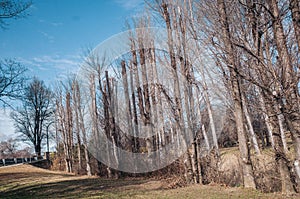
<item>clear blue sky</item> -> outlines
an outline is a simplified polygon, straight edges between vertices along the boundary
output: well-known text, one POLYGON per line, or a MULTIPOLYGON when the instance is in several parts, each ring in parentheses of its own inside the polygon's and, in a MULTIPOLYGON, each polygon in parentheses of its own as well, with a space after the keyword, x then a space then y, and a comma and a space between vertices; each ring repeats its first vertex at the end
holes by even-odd
POLYGON ((9 23, 8 30, 0 30, 0 52, 1 58, 16 58, 30 69, 30 74, 35 75, 49 83, 53 81, 57 75, 61 75, 64 71, 71 71, 77 67, 86 49, 94 47, 111 36, 124 30, 125 20, 130 18, 142 10, 143 4, 143 0, 33 0, 33 5, 28 12, 31 15, 26 18, 6 21, 9 23))
MULTIPOLYGON (((84 50, 95 47, 100 43, 111 36, 125 30, 125 23, 126 19, 130 19, 137 14, 143 9, 143 0, 33 0, 33 5, 27 12, 31 15, 26 18, 6 21, 9 25, 7 30, 0 29, 0 58, 15 58, 29 68, 28 75, 35 76, 43 80, 48 84, 52 83, 61 75, 71 71, 76 71, 81 62, 84 50)), ((13 124, 9 118, 9 110, 3 111, 0 107, 0 141, 7 139, 14 134, 13 124)))

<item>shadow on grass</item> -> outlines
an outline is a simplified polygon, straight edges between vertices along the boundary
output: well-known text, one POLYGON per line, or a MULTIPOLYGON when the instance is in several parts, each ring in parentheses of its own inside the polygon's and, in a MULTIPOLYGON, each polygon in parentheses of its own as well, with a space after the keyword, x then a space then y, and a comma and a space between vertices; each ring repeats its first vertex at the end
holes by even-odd
POLYGON ((12 172, 10 173, 0 173, 0 184, 3 180, 4 179, 9 179, 12 175, 14 179, 25 178, 34 178, 38 177, 55 176, 63 176, 61 177, 75 176, 71 174, 55 173, 38 172, 32 172, 28 173, 24 172, 12 172))
POLYGON ((0 173, 0 192, 1 190, 1 186, 5 185, 9 185, 11 183, 18 183, 18 182, 22 183, 44 179, 51 178, 56 178, 69 177, 74 175, 66 174, 57 174, 53 173, 37 172, 32 172, 28 173, 24 172, 13 172, 11 173, 0 173))
POLYGON ((14 185, 14 186, 7 190, 0 192, 0 198, 36 198, 87 198, 91 197, 104 198, 116 198, 124 196, 135 195, 136 191, 142 192, 136 188, 131 187, 133 186, 142 184, 148 181, 143 180, 129 180, 125 179, 117 180, 113 180, 97 178, 89 178, 87 179, 77 179, 61 181, 57 182, 45 183, 41 182, 30 185, 25 184, 25 185, 18 187, 14 185), (127 185, 132 188, 126 188, 127 185))

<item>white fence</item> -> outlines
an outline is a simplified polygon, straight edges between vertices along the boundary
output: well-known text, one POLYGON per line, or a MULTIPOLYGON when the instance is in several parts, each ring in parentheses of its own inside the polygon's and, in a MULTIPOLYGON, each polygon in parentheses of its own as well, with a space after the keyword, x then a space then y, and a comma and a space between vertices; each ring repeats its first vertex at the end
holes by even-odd
POLYGON ((0 167, 2 166, 6 166, 11 165, 23 163, 29 163, 37 161, 43 159, 43 157, 30 157, 26 158, 14 158, 0 159, 0 167))

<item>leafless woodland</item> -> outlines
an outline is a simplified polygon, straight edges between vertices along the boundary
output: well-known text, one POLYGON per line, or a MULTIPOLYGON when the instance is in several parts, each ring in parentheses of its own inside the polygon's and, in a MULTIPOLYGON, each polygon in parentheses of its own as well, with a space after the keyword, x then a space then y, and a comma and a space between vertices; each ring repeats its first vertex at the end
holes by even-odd
MULTIPOLYGON (((299 86, 300 2, 295 0, 147 0, 144 14, 127 22, 128 37, 125 42, 130 46, 128 53, 119 56, 111 64, 104 64, 106 60, 90 49, 83 63, 81 78, 76 75, 70 75, 69 79, 58 84, 55 90, 55 119, 57 150, 58 157, 54 160, 54 165, 63 167, 66 171, 90 175, 105 175, 109 177, 174 174, 181 177, 185 184, 216 182, 259 189, 266 191, 298 192, 300 180, 300 109, 299 86), (177 159, 165 168, 145 174, 130 174, 111 168, 126 164, 135 167, 135 158, 124 160, 120 154, 121 150, 136 154, 141 153, 150 155, 170 145, 174 146, 174 150, 183 151, 177 159), (226 147, 238 147, 236 171, 227 172, 221 169, 224 152, 226 147), (161 27, 165 29, 165 38, 166 47, 163 51, 156 46, 157 34, 150 27, 161 27), (94 143, 99 151, 107 151, 108 164, 101 163, 89 149, 89 143, 94 143), (230 183, 227 178, 239 178, 236 182, 230 183), (267 153, 271 167, 265 164, 267 153), (99 142, 105 134, 106 142, 99 142), (269 187, 263 187, 267 182, 269 187), (113 143, 111 147, 108 142, 113 143)), ((156 159, 164 159, 169 158, 160 154, 156 159)))

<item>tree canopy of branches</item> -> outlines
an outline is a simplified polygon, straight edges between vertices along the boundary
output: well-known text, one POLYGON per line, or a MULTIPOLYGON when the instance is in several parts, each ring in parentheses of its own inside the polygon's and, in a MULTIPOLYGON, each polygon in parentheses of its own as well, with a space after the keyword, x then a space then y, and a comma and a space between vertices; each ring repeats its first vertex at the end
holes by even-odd
POLYGON ((0 26, 2 29, 6 28, 8 24, 6 21, 8 19, 15 19, 24 17, 28 14, 26 12, 28 9, 32 4, 32 2, 30 1, 12 0, 1 0, 0 3, 0 26))
POLYGON ((21 133, 24 135, 25 139, 29 141, 34 147, 37 155, 41 155, 41 145, 44 138, 45 138, 46 132, 45 132, 47 125, 51 120, 54 112, 52 106, 51 100, 53 95, 50 89, 45 86, 44 82, 34 78, 32 82, 25 88, 25 90, 21 107, 16 110, 18 111, 13 112, 11 116, 14 121, 16 130, 17 133, 21 133))
POLYGON ((16 61, 11 59, 7 59, 3 60, 0 60, 0 101, 5 104, 9 104, 8 101, 9 100, 20 98, 26 78, 25 77, 26 68, 16 61))

